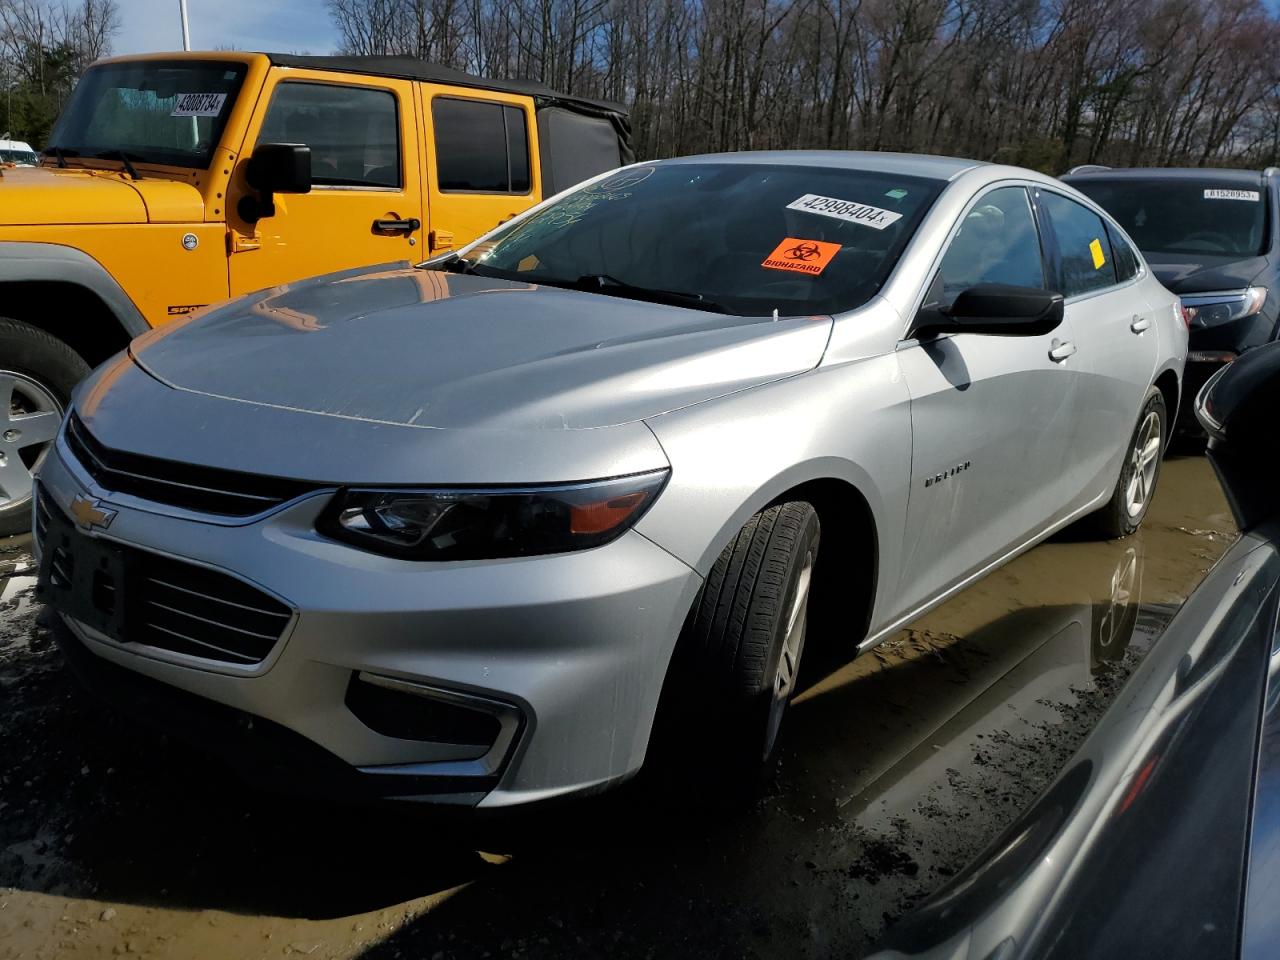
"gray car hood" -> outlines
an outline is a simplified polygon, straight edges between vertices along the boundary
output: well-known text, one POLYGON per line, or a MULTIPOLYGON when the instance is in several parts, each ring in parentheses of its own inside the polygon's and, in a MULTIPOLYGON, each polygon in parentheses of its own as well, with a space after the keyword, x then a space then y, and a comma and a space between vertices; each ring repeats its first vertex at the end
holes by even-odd
POLYGON ((784 319, 734 317, 595 294, 422 269, 400 268, 348 271, 263 291, 144 335, 130 347, 134 360, 155 378, 176 389, 229 400, 376 423, 442 428, 559 429, 591 428, 631 422, 812 369, 822 357, 833 321, 827 317, 784 319))

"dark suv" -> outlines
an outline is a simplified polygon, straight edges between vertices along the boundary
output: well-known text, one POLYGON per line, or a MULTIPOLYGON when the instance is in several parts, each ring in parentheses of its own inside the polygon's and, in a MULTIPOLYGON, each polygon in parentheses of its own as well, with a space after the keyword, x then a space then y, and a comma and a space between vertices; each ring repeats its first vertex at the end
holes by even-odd
POLYGON ((1277 227, 1279 169, 1270 167, 1264 172, 1216 169, 1118 169, 1092 166, 1076 168, 1061 178, 1109 211, 1137 244, 1159 280, 1180 298, 1190 331, 1189 355, 1184 378, 1184 395, 1178 427, 1181 433, 1199 433, 1190 402, 1209 375, 1247 349, 1277 339, 1277 322, 1280 312, 1280 231, 1277 227))

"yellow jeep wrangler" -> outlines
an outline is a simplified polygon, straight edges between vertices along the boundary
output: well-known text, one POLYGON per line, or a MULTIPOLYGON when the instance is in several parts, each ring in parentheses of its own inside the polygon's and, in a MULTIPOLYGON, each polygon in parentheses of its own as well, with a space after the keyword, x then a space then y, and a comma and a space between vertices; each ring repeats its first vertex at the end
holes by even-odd
POLYGON ((39 167, 0 169, 0 536, 26 529, 32 470, 51 442, 71 388, 90 370, 146 330, 212 302, 301 278, 356 266, 421 260, 476 237, 562 188, 632 160, 627 115, 618 105, 557 94, 539 83, 487 80, 420 61, 386 57, 318 57, 236 52, 150 55, 103 60, 87 71, 54 128, 39 167))

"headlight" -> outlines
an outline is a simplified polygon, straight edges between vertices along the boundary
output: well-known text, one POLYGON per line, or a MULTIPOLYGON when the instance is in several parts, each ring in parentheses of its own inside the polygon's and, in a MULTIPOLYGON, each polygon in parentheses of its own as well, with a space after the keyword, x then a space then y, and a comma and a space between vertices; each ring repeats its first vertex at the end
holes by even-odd
POLYGON ((371 551, 405 559, 438 561, 488 559, 566 552, 602 545, 621 535, 639 519, 664 486, 671 471, 663 470, 592 482, 553 486, 517 488, 470 488, 398 490, 348 489, 339 492, 316 524, 321 533, 371 551))
POLYGON ((1210 327, 1251 316, 1259 312, 1265 303, 1267 291, 1264 287, 1250 287, 1245 291, 1182 296, 1181 300, 1184 317, 1190 327, 1210 327))

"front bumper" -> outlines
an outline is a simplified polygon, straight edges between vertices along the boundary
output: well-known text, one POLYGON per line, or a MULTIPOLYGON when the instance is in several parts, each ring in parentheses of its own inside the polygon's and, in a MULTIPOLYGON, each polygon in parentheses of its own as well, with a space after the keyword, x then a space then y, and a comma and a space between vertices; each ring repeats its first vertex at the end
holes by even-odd
POLYGON ((231 574, 286 602, 295 612, 283 636, 260 663, 235 665, 111 638, 75 620, 64 618, 71 635, 63 638, 79 674, 112 698, 134 706, 154 700, 119 680, 122 670, 155 682, 146 689, 171 688, 162 695, 164 723, 174 724, 174 711, 197 722, 177 725, 206 746, 245 761, 264 752, 246 748, 235 731, 245 718, 262 718, 256 743, 266 742, 266 764, 249 764, 250 775, 288 786, 291 778, 279 775, 291 754, 307 762, 292 783, 305 790, 320 781, 339 791, 498 806, 591 789, 633 774, 643 762, 652 721, 674 643, 701 581, 693 570, 635 531, 595 550, 525 559, 438 564, 405 562, 369 554, 322 538, 313 523, 328 498, 323 493, 299 499, 262 518, 234 525, 206 523, 102 490, 74 463, 61 439, 40 473, 42 497, 65 514, 76 495, 94 496, 118 512, 107 531, 86 535, 231 574), (354 687, 396 687, 424 697, 424 709, 451 700, 495 715, 493 740, 484 751, 460 747, 456 737, 437 741, 389 735, 352 710, 354 687), (291 751, 286 742, 300 736, 310 748, 291 751))

